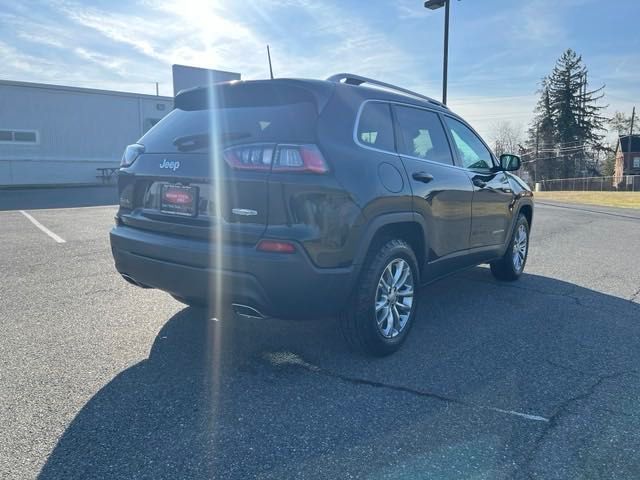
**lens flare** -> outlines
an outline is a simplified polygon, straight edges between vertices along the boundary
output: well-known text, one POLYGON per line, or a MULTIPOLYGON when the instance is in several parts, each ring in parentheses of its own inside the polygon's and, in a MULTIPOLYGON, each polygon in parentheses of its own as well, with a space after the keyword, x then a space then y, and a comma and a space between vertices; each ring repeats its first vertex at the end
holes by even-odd
POLYGON ((223 233, 222 229, 223 215, 221 210, 223 203, 225 184, 223 180, 222 163, 222 147, 219 138, 221 116, 216 114, 218 102, 216 89, 210 86, 214 83, 213 75, 209 73, 208 104, 210 148, 208 161, 210 174, 210 196, 213 200, 214 216, 211 220, 209 234, 209 274, 207 289, 208 318, 217 320, 207 323, 207 343, 208 353, 206 357, 210 374, 210 398, 211 402, 210 417, 210 432, 214 432, 220 393, 221 360, 224 332, 224 321, 217 321, 224 318, 225 312, 221 311, 223 304, 223 291, 224 285, 221 278, 222 266, 223 233))

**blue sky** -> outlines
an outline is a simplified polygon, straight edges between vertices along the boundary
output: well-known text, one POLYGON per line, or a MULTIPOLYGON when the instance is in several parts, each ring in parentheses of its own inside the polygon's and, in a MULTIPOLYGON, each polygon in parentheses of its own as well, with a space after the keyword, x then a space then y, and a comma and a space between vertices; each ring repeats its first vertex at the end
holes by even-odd
MULTIPOLYGON (((420 0, 368 1, 309 0, 197 1, 182 0, 92 1, 51 0, 45 1, 4 2, 0 9, 0 78, 150 93, 155 93, 154 81, 160 82, 160 94, 171 95, 171 64, 176 63, 241 72, 245 79, 265 78, 268 74, 265 45, 270 43, 275 75, 323 78, 333 73, 346 71, 371 76, 441 98, 443 10, 428 11, 420 0)), ((606 84, 608 110, 630 110, 637 100, 640 108, 640 38, 637 25, 640 14, 640 2, 633 0, 606 2, 599 0, 460 0, 452 3, 449 85, 449 105, 463 115, 488 137, 496 123, 506 120, 526 126, 531 117, 539 79, 550 72, 557 57, 568 47, 581 54, 591 72, 590 81, 594 87, 606 84)))

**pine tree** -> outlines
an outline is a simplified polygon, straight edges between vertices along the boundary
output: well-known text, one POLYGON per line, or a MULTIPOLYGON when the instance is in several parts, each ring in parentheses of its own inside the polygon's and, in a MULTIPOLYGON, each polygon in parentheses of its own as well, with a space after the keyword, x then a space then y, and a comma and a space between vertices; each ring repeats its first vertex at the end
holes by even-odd
POLYGON ((603 148, 602 144, 604 127, 606 120, 600 113, 606 107, 596 104, 604 95, 603 86, 595 90, 589 90, 587 81, 588 71, 580 55, 568 48, 557 61, 550 75, 543 80, 533 126, 529 130, 530 136, 529 147, 535 146, 537 132, 539 159, 536 164, 538 178, 566 178, 598 174, 598 159, 603 148))
POLYGON ((587 68, 583 65, 581 56, 577 55, 573 50, 568 49, 557 61, 549 79, 549 95, 556 114, 555 119, 557 134, 557 139, 566 157, 562 163, 561 172, 562 177, 587 175, 588 166, 585 152, 588 145, 600 145, 602 138, 601 133, 604 129, 605 118, 598 113, 605 107, 594 104, 603 96, 602 91, 604 87, 591 91, 587 91, 587 68))
POLYGON ((534 121, 532 125, 529 129, 529 138, 528 145, 530 153, 527 158, 529 162, 525 163, 525 166, 529 172, 536 180, 540 180, 558 178, 559 174, 558 163, 554 157, 553 151, 557 142, 554 115, 551 102, 549 88, 549 82, 548 78, 543 78, 539 90, 540 98, 536 107, 534 121), (536 152, 538 153, 535 159, 536 152))

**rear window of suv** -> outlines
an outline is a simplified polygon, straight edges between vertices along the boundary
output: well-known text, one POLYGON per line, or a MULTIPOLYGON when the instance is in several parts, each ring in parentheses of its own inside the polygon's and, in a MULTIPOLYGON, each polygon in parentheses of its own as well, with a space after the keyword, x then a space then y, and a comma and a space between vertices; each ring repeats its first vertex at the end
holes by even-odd
POLYGON ((198 152, 208 151, 216 143, 221 146, 238 144, 271 142, 278 143, 314 143, 316 134, 317 112, 315 103, 309 94, 307 98, 298 91, 288 94, 286 89, 279 89, 277 96, 271 94, 265 103, 263 91, 256 92, 248 86, 244 95, 239 94, 236 86, 232 95, 226 95, 224 90, 218 90, 219 99, 213 103, 219 107, 207 108, 210 100, 205 100, 202 105, 189 104, 185 109, 176 108, 143 136, 139 142, 144 145, 147 152, 155 153, 198 152))
POLYGON ((393 127, 391 116, 390 107, 387 103, 377 102, 366 102, 363 108, 360 117, 357 130, 357 139, 363 145, 391 152, 395 151, 393 127))

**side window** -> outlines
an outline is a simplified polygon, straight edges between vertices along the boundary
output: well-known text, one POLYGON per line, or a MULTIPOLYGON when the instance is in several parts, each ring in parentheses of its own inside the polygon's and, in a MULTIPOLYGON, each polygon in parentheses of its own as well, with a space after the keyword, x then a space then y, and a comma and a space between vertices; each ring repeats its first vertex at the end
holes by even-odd
POLYGON ((357 136, 359 143, 379 149, 394 152, 395 150, 393 128, 390 111, 390 107, 387 103, 375 102, 367 102, 363 109, 358 123, 357 136))
POLYGON ((410 107, 394 106, 398 125, 399 138, 398 153, 441 163, 452 165, 452 156, 444 130, 437 114, 429 111, 410 107))
POLYGON ((445 116, 446 123, 450 131, 463 167, 473 169, 490 169, 493 164, 491 154, 475 133, 462 123, 452 118, 445 116))

